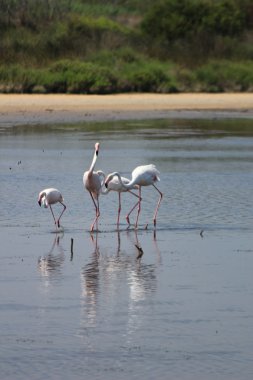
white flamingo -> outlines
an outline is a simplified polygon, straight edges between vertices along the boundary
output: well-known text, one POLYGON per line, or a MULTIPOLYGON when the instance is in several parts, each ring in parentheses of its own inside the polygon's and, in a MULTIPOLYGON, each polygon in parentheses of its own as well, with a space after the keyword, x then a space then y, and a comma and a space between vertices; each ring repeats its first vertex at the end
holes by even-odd
POLYGON ((100 175, 98 172, 94 171, 94 169, 97 159, 99 151, 99 145, 98 141, 95 145, 95 150, 92 162, 89 170, 85 172, 84 171, 83 180, 84 186, 89 192, 92 199, 93 203, 94 204, 96 213, 95 218, 91 226, 90 231, 92 232, 94 229, 95 223, 97 227, 98 230, 98 219, 100 215, 99 204, 99 196, 101 191, 102 185, 100 175))
POLYGON ((49 207, 51 211, 56 226, 60 227, 60 220, 63 214, 66 209, 66 205, 63 202, 64 200, 62 195, 59 190, 58 190, 54 188, 48 188, 43 190, 39 193, 38 202, 39 206, 43 205, 43 207, 47 208, 49 207), (62 204, 63 208, 63 210, 57 220, 56 219, 52 209, 51 205, 58 203, 58 202, 62 204))
POLYGON ((145 165, 139 166, 134 169, 132 173, 132 178, 128 184, 123 184, 121 175, 117 172, 112 173, 108 175, 105 181, 105 187, 108 188, 110 181, 116 176, 119 180, 121 184, 125 189, 129 190, 134 188, 137 184, 139 188, 139 197, 138 206, 139 204, 138 211, 135 226, 136 229, 138 226, 138 221, 141 209, 141 188, 144 186, 149 186, 151 185, 159 192, 160 196, 155 210, 153 220, 155 228, 156 226, 156 220, 158 211, 163 195, 163 193, 155 186, 155 182, 160 181, 159 172, 153 164, 148 164, 150 165, 145 165))
MULTIPOLYGON (((130 221, 129 217, 132 212, 137 206, 139 203, 139 196, 130 190, 123 186, 129 184, 130 180, 126 178, 121 176, 121 183, 120 180, 115 176, 108 182, 107 187, 104 191, 103 188, 101 192, 104 195, 108 194, 110 191, 114 191, 118 192, 118 207, 117 226, 118 229, 119 225, 121 209, 121 193, 123 192, 127 192, 133 195, 138 198, 137 202, 132 208, 127 215, 126 218, 128 225, 129 228, 130 226, 130 221)), ((105 174, 101 171, 96 172, 102 177, 103 177, 103 181, 102 186, 105 181, 105 174)), ((138 185, 134 185, 132 189, 138 189, 138 185)))

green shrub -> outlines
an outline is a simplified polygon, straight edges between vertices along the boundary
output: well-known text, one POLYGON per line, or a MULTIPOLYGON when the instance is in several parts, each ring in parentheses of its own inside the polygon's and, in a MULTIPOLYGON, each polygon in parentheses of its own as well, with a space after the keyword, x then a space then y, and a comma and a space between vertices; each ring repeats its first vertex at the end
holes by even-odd
POLYGON ((49 72, 54 75, 56 74, 61 76, 66 86, 66 91, 72 93, 107 93, 114 92, 116 87, 116 78, 108 68, 103 67, 87 62, 73 61, 67 60, 63 60, 53 64, 49 69, 49 72))
POLYGON ((170 82, 170 78, 165 67, 160 65, 156 63, 150 63, 138 62, 136 65, 136 63, 125 65, 121 72, 121 75, 119 81, 119 86, 123 91, 150 92, 168 92, 165 89, 170 82))
POLYGON ((59 72, 55 72, 53 73, 49 70, 48 69, 38 70, 38 80, 36 84, 45 88, 45 92, 50 93, 65 93, 67 90, 67 82, 65 77, 63 73, 59 72))
POLYGON ((185 91, 223 92, 228 91, 253 91, 253 61, 240 62, 220 61, 212 61, 193 70, 177 66, 168 62, 163 64, 154 60, 146 61, 145 57, 140 55, 134 60, 132 56, 130 63, 123 60, 120 52, 112 66, 109 57, 104 63, 92 62, 85 62, 77 60, 72 61, 66 59, 58 61, 45 68, 34 68, 24 67, 18 64, 0 66, 0 92, 39 93, 69 93, 102 94, 122 92, 152 92, 165 93, 185 91))
POLYGON ((252 90, 253 86, 253 62, 238 63, 234 63, 227 61, 219 62, 221 61, 215 61, 207 64, 195 70, 196 75, 196 79, 200 84, 200 89, 203 91, 213 92, 234 91, 243 91, 252 90))
POLYGON ((17 64, 16 65, 4 66, 0 66, 0 81, 3 92, 10 92, 27 93, 32 92, 33 87, 37 81, 37 74, 36 70, 30 69, 25 68, 17 64))
POLYGON ((68 92, 73 93, 93 94, 98 93, 103 94, 115 92, 116 84, 116 78, 114 78, 108 70, 100 67, 95 67, 91 64, 90 67, 87 66, 86 70, 76 75, 71 75, 69 72, 68 81, 68 92))
MULTIPOLYGON (((141 28, 147 39, 147 43, 152 47, 152 52, 157 55, 168 57, 175 48, 177 43, 179 47, 175 52, 181 52, 182 62, 184 57, 180 48, 184 46, 191 57, 191 61, 198 61, 200 56, 205 59, 209 56, 215 55, 215 51, 218 39, 227 37, 240 39, 245 31, 252 28, 252 21, 248 20, 248 13, 251 13, 250 2, 245 0, 242 3, 238 0, 221 0, 217 1, 205 0, 160 0, 154 4, 144 16, 141 24, 141 28)), ((219 50, 222 52, 221 45, 219 50)))

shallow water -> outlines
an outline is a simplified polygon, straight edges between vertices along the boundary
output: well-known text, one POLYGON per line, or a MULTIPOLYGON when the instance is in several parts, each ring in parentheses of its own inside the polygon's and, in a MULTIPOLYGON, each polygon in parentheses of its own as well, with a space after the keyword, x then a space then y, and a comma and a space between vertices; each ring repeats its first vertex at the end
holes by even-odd
MULTIPOLYGON (((253 371, 253 283, 252 270, 253 260, 252 237, 253 205, 253 122, 245 120, 166 120, 162 121, 113 123, 67 126, 9 128, 0 132, 0 206, 0 236, 1 240, 0 271, 1 287, 0 310, 1 314, 0 363, 1 379, 131 379, 139 378, 154 379, 252 379, 253 371), (143 201, 139 231, 126 230, 125 215, 135 202, 132 195, 123 194, 120 230, 116 231, 117 194, 112 193, 100 199, 101 215, 98 233, 90 235, 89 228, 94 216, 91 200, 82 183, 83 172, 88 169, 93 155, 93 145, 100 140, 101 148, 96 168, 108 172, 117 170, 129 178, 133 168, 144 163, 154 163, 161 172, 158 188, 165 194, 158 215, 156 234, 152 225, 152 216, 159 194, 151 187, 143 189, 143 201), (64 196, 67 210, 62 219, 63 228, 56 235, 50 210, 38 208, 37 197, 40 190, 51 186, 59 188, 64 196), (139 260, 136 245, 141 246, 144 253, 139 260), (143 229, 149 221, 148 231, 143 229)), ((61 207, 55 207, 56 214, 61 211, 61 207)))

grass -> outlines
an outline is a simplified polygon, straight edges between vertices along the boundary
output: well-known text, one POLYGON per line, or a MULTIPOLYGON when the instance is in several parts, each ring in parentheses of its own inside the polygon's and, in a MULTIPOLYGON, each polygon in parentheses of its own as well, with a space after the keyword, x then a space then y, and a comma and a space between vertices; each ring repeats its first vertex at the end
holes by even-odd
POLYGON ((224 92, 233 91, 237 92, 242 91, 253 91, 253 61, 243 62, 217 61, 213 61, 203 66, 202 66, 195 70, 196 80, 199 84, 201 91, 210 92, 224 92))
MULTIPOLYGON (((218 35, 211 33, 194 35, 193 39, 189 37, 188 29, 186 38, 181 37, 167 42, 160 38, 151 39, 151 35, 144 33, 141 23, 153 3, 149 0, 143 2, 135 0, 94 1, 68 0, 34 2, 30 0, 25 1, 27 8, 21 11, 17 1, 11 0, 12 12, 8 13, 0 2, 0 92, 57 93, 74 93, 101 94, 125 92, 158 92, 162 93, 196 91, 214 92, 235 91, 253 91, 253 50, 252 46, 253 31, 248 30, 238 37, 233 35, 218 35), (210 55, 205 54, 207 47, 210 55)), ((174 3, 181 13, 181 9, 174 0, 160 0, 159 3, 174 3)), ((160 18, 158 18, 156 27, 160 30, 160 18)), ((193 0, 194 5, 203 0, 193 0)), ((190 2, 184 1, 187 9, 190 2)), ((147 24, 154 29, 154 24, 147 24)), ((175 27, 175 33, 179 32, 175 27)))
POLYGON ((253 61, 236 63, 228 61, 212 61, 193 70, 189 70, 170 62, 161 62, 154 60, 145 61, 145 56, 132 54, 131 50, 123 49, 114 54, 106 51, 91 57, 90 62, 66 59, 57 61, 45 67, 39 68, 29 67, 18 64, 0 66, 0 92, 37 93, 69 93, 92 94, 102 94, 123 92, 154 92, 163 93, 196 91, 213 92, 226 92, 253 91, 253 61))

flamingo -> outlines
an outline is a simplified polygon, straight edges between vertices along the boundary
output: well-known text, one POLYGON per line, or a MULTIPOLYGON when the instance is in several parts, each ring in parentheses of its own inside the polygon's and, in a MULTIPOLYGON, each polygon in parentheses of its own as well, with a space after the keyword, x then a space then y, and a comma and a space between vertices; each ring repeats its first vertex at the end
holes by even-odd
MULTIPOLYGON (((118 211, 117 224, 117 228, 119 227, 119 223, 121 210, 121 193, 124 192, 128 192, 136 197, 139 198, 139 196, 130 190, 123 186, 129 184, 130 180, 124 177, 121 177, 121 183, 119 180, 115 175, 108 183, 107 187, 104 191, 103 188, 101 192, 104 195, 108 194, 110 191, 114 191, 118 192, 118 211)), ((137 200, 139 201, 135 204, 127 215, 126 218, 128 225, 128 229, 130 226, 130 222, 129 217, 132 212, 137 206, 139 203, 140 198, 137 200)), ((96 172, 102 177, 103 177, 103 181, 102 186, 105 181, 105 174, 101 171, 96 172)), ((132 189, 138 189, 138 185, 134 185, 132 189)))
POLYGON ((90 232, 93 232, 95 224, 96 224, 98 229, 98 219, 100 215, 99 204, 99 196, 101 191, 102 185, 101 180, 101 176, 98 172, 94 171, 94 169, 97 159, 99 151, 99 144, 98 141, 95 145, 95 150, 92 162, 89 170, 85 172, 84 171, 83 180, 84 186, 89 192, 94 205, 96 214, 93 222, 91 225, 90 232))
POLYGON ((56 226, 60 227, 60 220, 63 214, 66 209, 66 205, 63 202, 64 200, 62 195, 59 190, 58 190, 54 188, 48 188, 43 190, 39 193, 38 202, 39 206, 43 205, 43 207, 47 208, 49 207, 51 211, 56 226), (58 219, 57 221, 56 219, 52 209, 51 205, 55 204, 57 203, 61 203, 63 207, 63 209, 58 219))
POLYGON ((139 216, 141 209, 141 188, 144 186, 148 186, 152 185, 158 192, 160 194, 157 205, 155 209, 153 220, 155 228, 156 226, 156 220, 158 211, 163 195, 163 193, 156 187, 155 182, 160 181, 159 174, 160 174, 155 165, 150 164, 148 165, 144 165, 136 167, 132 172, 132 178, 129 183, 123 183, 121 175, 118 172, 114 172, 108 175, 105 181, 105 186, 107 189, 111 180, 116 176, 121 184, 121 186, 128 190, 133 189, 137 184, 139 188, 139 197, 138 206, 139 204, 138 211, 135 226, 136 230, 138 227, 138 222, 139 216))

